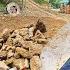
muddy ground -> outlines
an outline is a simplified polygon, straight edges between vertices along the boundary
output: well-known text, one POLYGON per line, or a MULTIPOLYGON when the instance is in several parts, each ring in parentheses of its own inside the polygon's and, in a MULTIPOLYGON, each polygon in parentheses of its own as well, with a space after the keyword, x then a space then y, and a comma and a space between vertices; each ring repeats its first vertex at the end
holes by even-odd
POLYGON ((47 33, 45 34, 47 37, 51 37, 52 36, 56 33, 57 33, 57 30, 61 27, 67 22, 60 19, 56 19, 52 17, 45 17, 41 18, 35 17, 28 17, 18 16, 14 17, 10 16, 0 16, 0 33, 4 30, 2 29, 8 28, 13 29, 17 29, 22 28, 28 25, 33 24, 35 25, 37 23, 38 19, 41 19, 44 23, 46 27, 47 31, 47 33))

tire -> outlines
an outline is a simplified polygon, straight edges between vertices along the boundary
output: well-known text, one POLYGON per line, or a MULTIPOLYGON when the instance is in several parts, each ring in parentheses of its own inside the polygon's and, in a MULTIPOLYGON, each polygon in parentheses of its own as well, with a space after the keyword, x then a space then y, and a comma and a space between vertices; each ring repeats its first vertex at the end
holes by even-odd
POLYGON ((19 5, 14 2, 10 2, 12 3, 7 4, 7 12, 11 15, 16 15, 20 14, 20 9, 19 5))

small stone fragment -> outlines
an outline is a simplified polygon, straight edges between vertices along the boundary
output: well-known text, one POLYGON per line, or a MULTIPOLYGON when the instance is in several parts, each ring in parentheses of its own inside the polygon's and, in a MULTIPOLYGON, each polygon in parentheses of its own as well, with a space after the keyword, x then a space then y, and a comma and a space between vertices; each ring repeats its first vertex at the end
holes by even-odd
POLYGON ((21 70, 23 69, 24 65, 24 59, 15 59, 13 63, 13 65, 20 69, 21 70))
POLYGON ((2 50, 7 50, 5 49, 9 46, 4 44, 3 45, 1 49, 2 50))
POLYGON ((31 57, 36 54, 40 54, 43 48, 44 47, 40 44, 33 44, 33 45, 29 47, 29 53, 31 57))
POLYGON ((19 29, 19 35, 23 36, 22 37, 28 34, 28 28, 21 28, 23 29, 19 29))
POLYGON ((23 37, 22 37, 18 35, 13 41, 13 45, 17 47, 25 46, 24 42, 23 37))
POLYGON ((31 70, 40 70, 41 66, 41 61, 39 57, 40 56, 33 56, 30 61, 30 66, 31 70))
POLYGON ((2 61, 0 61, 0 70, 6 70, 10 68, 2 61))
POLYGON ((6 70, 2 67, 0 67, 0 70, 6 70))
POLYGON ((34 29, 33 24, 29 29, 29 38, 33 37, 33 33, 34 29))
POLYGON ((13 42, 13 38, 9 37, 6 42, 7 45, 12 46, 13 42))
POLYGON ((11 51, 13 50, 9 50, 7 54, 7 58, 9 58, 13 56, 15 54, 11 51))
POLYGON ((31 41, 24 41, 25 46, 21 46, 24 48, 28 49, 31 45, 33 42, 31 41))
POLYGON ((6 41, 10 35, 10 31, 11 33, 10 29, 6 29, 8 28, 4 29, 3 34, 2 32, 2 37, 4 41, 6 41))
POLYGON ((47 42, 47 40, 45 39, 36 39, 36 42, 39 44, 46 44, 47 42))
POLYGON ((6 60, 7 58, 7 51, 0 51, 0 62, 2 60, 6 60))
POLYGON ((0 38, 0 43, 3 43, 4 39, 3 41, 3 38, 0 38))
POLYGON ((23 39, 25 40, 29 40, 29 35, 28 34, 24 36, 23 39))
POLYGON ((12 63, 13 63, 13 62, 15 58, 12 57, 10 58, 5 61, 6 65, 8 65, 12 63))
POLYGON ((28 59, 25 59, 24 65, 25 64, 24 66, 27 68, 29 68, 29 63, 28 59))
POLYGON ((45 36, 43 35, 44 34, 39 31, 41 30, 37 30, 35 34, 34 39, 45 39, 45 36))
POLYGON ((17 68, 15 67, 12 68, 8 70, 17 70, 17 68))
POLYGON ((14 31, 11 36, 17 35, 15 36, 19 35, 19 30, 18 29, 14 31))
POLYGON ((17 46, 16 51, 17 53, 23 57, 29 58, 29 51, 25 49, 18 47, 17 46))
POLYGON ((2 47, 2 43, 0 43, 0 50, 2 47))
POLYGON ((17 58, 15 59, 20 58, 20 56, 16 51, 14 54, 14 58, 17 58))
POLYGON ((9 50, 13 50, 14 51, 15 50, 15 46, 7 46, 6 50, 8 51, 9 50))

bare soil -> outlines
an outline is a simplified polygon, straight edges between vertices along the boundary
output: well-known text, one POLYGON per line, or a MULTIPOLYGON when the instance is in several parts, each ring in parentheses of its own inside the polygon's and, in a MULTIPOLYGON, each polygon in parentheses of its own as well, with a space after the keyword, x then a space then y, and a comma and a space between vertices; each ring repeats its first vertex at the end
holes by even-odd
POLYGON ((57 30, 61 28, 66 22, 66 21, 61 20, 63 19, 57 19, 56 17, 56 19, 52 17, 40 17, 42 18, 36 17, 28 17, 18 16, 14 17, 10 16, 0 16, 0 33, 4 30, 2 29, 8 28, 14 30, 12 29, 17 29, 25 27, 28 25, 33 24, 35 25, 37 23, 38 19, 41 19, 44 23, 46 27, 47 31, 47 33, 45 35, 48 37, 52 37, 56 32, 57 34, 57 30))

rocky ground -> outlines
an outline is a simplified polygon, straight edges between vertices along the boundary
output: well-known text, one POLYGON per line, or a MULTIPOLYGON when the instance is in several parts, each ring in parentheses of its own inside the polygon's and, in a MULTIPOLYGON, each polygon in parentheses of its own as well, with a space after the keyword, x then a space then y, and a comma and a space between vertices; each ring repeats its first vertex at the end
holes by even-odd
POLYGON ((6 28, 1 34, 0 41, 0 65, 1 63, 0 68, 3 70, 8 70, 6 69, 12 70, 10 69, 19 70, 40 70, 41 65, 40 56, 41 51, 43 48, 45 43, 46 45, 47 41, 47 40, 45 36, 44 35, 45 31, 46 33, 46 28, 42 21, 38 20, 36 26, 34 26, 34 24, 29 25, 25 26, 21 29, 11 30, 6 28))
POLYGON ((41 64, 40 55, 42 50, 47 43, 49 38, 51 38, 57 33, 58 29, 60 29, 66 22, 60 19, 57 19, 56 17, 56 19, 48 17, 44 18, 32 17, 26 17, 18 16, 14 17, 8 16, 1 16, 0 19, 0 64, 3 66, 0 66, 0 68, 3 70, 4 68, 4 70, 8 69, 11 70, 12 67, 15 70, 40 70, 41 66, 41 64))
MULTIPOLYGON (((6 69, 11 70, 41 70, 42 65, 45 66, 46 66, 46 64, 44 65, 42 64, 41 59, 43 59, 44 59, 43 57, 41 58, 40 57, 42 51, 44 47, 47 47, 47 44, 50 39, 52 39, 52 38, 56 33, 57 35, 58 30, 65 25, 69 19, 69 18, 67 19, 64 15, 64 18, 58 14, 54 13, 54 15, 52 12, 52 14, 46 11, 48 10, 46 9, 45 8, 38 5, 32 1, 31 0, 27 0, 26 12, 25 10, 23 13, 24 14, 25 12, 28 17, 20 16, 22 15, 18 16, 2 15, 0 15, 0 70, 8 70, 6 69), (36 17, 33 17, 34 16, 36 17)), ((48 60, 51 60, 52 56, 51 58, 48 60)), ((54 52, 53 49, 52 51, 54 52)), ((52 52, 51 54, 53 55, 52 52)), ((53 60, 55 63, 54 59, 53 60)), ((43 55, 45 55, 44 53, 43 55)), ((48 54, 47 56, 49 56, 48 54)), ((46 68, 45 70, 47 70, 46 68)))

